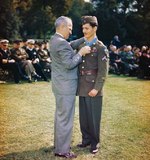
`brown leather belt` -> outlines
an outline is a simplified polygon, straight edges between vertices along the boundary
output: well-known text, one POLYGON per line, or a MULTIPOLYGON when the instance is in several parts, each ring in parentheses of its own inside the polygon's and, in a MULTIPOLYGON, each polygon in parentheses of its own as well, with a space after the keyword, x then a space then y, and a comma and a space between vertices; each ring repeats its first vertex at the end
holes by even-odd
POLYGON ((97 69, 93 69, 95 70, 82 70, 80 71, 80 75, 83 75, 81 76, 86 75, 96 75, 97 73, 97 69))

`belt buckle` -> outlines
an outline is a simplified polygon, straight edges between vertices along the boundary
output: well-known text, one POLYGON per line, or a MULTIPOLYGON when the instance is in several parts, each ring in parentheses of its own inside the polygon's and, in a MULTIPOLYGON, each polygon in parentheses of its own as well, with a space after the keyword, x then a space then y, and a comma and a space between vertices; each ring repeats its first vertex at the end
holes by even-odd
POLYGON ((90 71, 85 74, 89 75, 92 75, 92 73, 90 71))

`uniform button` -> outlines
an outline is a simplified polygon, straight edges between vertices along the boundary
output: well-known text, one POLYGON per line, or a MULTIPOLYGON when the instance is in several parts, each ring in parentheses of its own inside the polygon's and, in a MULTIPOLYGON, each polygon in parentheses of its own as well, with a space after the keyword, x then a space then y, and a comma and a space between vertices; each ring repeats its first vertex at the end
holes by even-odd
POLYGON ((92 82, 95 82, 93 79, 92 82))
POLYGON ((84 67, 85 66, 82 66, 82 70, 84 67))
POLYGON ((93 54, 90 55, 93 56, 93 54))
POLYGON ((85 62, 85 60, 81 61, 84 62, 85 62))

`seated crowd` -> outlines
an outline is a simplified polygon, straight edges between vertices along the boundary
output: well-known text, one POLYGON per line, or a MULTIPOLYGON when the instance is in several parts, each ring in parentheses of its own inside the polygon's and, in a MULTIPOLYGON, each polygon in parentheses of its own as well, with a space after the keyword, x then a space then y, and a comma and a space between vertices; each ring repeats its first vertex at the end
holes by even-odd
POLYGON ((131 76, 135 76, 140 79, 150 79, 150 47, 146 46, 142 46, 141 48, 135 47, 130 46, 132 45, 126 45, 117 48, 115 45, 111 44, 109 47, 110 65, 109 72, 115 74, 119 75, 121 74, 131 76))
POLYGON ((1 69, 11 71, 12 75, 13 73, 14 82, 18 84, 19 82, 20 84, 20 80, 25 80, 31 83, 34 81, 42 80, 46 81, 50 81, 47 79, 50 77, 51 67, 51 61, 50 54, 48 48, 48 42, 35 42, 35 40, 31 39, 30 39, 25 42, 18 40, 13 41, 13 43, 11 47, 10 48, 9 41, 6 39, 4 39, 0 41, 0 67, 1 69), (47 74, 49 71, 49 77, 48 74, 47 74))
MULTIPOLYGON (((31 39, 28 40, 24 42, 20 40, 17 40, 13 41, 13 43, 11 47, 10 48, 9 41, 5 39, 4 39, 0 41, 0 67, 4 70, 11 70, 12 73, 14 78, 14 82, 16 83, 20 83, 20 80, 27 80, 30 84, 31 82, 40 80, 49 81, 48 78, 50 77, 51 71, 51 62, 50 53, 48 49, 48 42, 36 42, 35 40, 31 39)), ((150 47, 146 46, 142 46, 141 48, 135 47, 133 47, 130 45, 119 46, 114 44, 110 44, 109 49, 110 62, 109 69, 109 73, 111 73, 119 75, 121 74, 131 76, 136 76, 137 78, 144 79, 150 79, 150 47)))

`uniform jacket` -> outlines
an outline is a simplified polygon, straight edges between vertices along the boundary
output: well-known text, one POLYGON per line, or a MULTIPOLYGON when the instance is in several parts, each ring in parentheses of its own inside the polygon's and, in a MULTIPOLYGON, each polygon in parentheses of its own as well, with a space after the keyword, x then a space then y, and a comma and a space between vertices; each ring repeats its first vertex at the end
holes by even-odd
POLYGON ((40 61, 46 61, 49 57, 50 59, 50 57, 47 51, 45 50, 41 50, 40 48, 37 52, 37 53, 39 57, 40 61))
POLYGON ((5 51, 0 48, 0 66, 2 66, 4 64, 2 63, 3 59, 8 59, 6 60, 11 59, 10 56, 10 51, 8 50, 5 51))
POLYGON ((16 49, 14 48, 10 50, 11 52, 11 56, 14 60, 15 58, 15 61, 20 62, 24 60, 27 60, 28 56, 29 57, 25 50, 22 48, 20 48, 16 49), (20 56, 21 56, 21 57, 20 58, 20 56))
POLYGON ((36 60, 34 59, 39 58, 37 52, 34 48, 32 49, 26 48, 26 53, 27 53, 29 57, 27 58, 30 60, 36 60))
MULTIPOLYGON (((109 65, 108 56, 108 51, 106 47, 107 46, 104 46, 102 42, 98 41, 92 45, 91 48, 91 53, 86 55, 87 56, 83 56, 82 61, 82 62, 79 66, 79 77, 78 86, 78 90, 77 94, 80 96, 88 96, 88 93, 93 89, 95 89, 99 91, 97 96, 101 96, 103 94, 102 89, 103 91, 103 87, 108 71, 108 63, 109 65)), ((80 45, 79 49, 84 46, 85 46, 85 43, 81 44, 83 45, 80 45)))
POLYGON ((62 36, 56 33, 51 39, 50 42, 50 53, 52 61, 52 70, 51 74, 52 78, 52 89, 54 93, 55 94, 74 95, 76 94, 77 86, 77 77, 78 79, 77 72, 77 66, 81 61, 81 55, 75 53, 73 49, 78 48, 81 43, 83 43, 84 39, 83 38, 72 42, 72 48, 70 45, 62 36))

